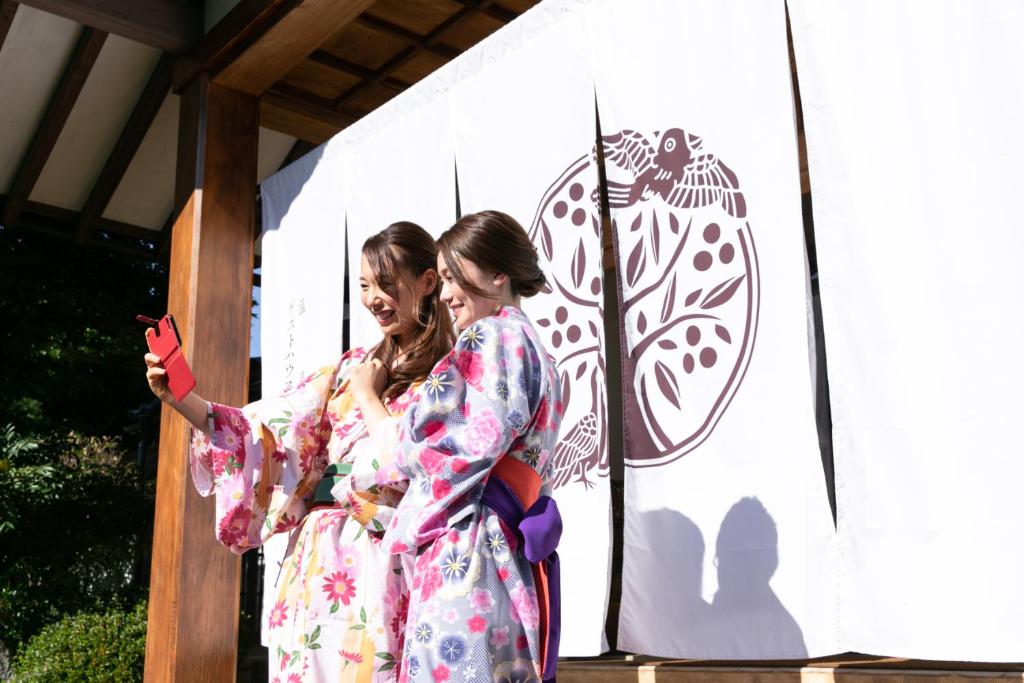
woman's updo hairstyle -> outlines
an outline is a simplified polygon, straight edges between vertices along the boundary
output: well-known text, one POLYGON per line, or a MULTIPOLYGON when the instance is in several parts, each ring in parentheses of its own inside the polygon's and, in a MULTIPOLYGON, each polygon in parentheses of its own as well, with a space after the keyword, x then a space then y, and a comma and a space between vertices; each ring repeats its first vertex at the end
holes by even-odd
POLYGON ((456 282, 465 290, 479 296, 491 296, 469 281, 460 267, 459 260, 464 259, 473 263, 484 273, 504 273, 509 279, 513 296, 530 297, 544 290, 547 283, 546 278, 539 266, 537 252, 522 226, 512 217, 499 211, 489 210, 463 216, 450 228, 441 235, 437 242, 446 264, 456 282))

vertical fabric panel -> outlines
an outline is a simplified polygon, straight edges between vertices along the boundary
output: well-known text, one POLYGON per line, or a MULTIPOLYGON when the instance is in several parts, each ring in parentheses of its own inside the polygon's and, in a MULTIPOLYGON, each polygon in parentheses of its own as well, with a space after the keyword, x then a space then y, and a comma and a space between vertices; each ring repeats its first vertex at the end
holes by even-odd
POLYGON ((815 430, 808 345, 806 277, 796 139, 783 1, 691 0, 670 2, 600 2, 593 17, 592 43, 609 202, 615 227, 622 322, 626 459, 623 588, 618 648, 654 655, 717 659, 799 658, 836 652, 834 594, 835 537, 815 430))
POLYGON ((586 7, 575 1, 553 1, 540 5, 460 58, 460 82, 451 92, 455 122, 459 189, 463 214, 492 208, 510 214, 527 230, 535 244, 552 291, 523 300, 524 311, 530 316, 559 367, 565 411, 559 442, 552 456, 552 480, 565 528, 559 551, 563 568, 561 656, 596 655, 608 649, 604 631, 609 583, 610 543, 610 494, 608 474, 607 411, 603 324, 603 279, 597 166, 592 155, 596 136, 593 83, 583 47, 587 39, 586 7))
POLYGON ((263 230, 262 236, 261 315, 262 384, 264 396, 279 393, 321 365, 337 362, 341 354, 341 332, 343 316, 344 214, 339 193, 333 190, 339 180, 335 158, 322 146, 261 183, 263 230))
POLYGON ((359 280, 362 244, 369 237, 397 221, 410 221, 418 224, 436 236, 454 221, 456 205, 454 155, 447 99, 431 87, 429 79, 374 111, 333 139, 344 159, 345 181, 337 190, 344 194, 347 211, 351 297, 350 328, 352 346, 372 346, 382 339, 380 330, 374 319, 359 301, 359 280))
POLYGON ((1020 387, 1024 381, 1021 255, 1024 249, 1018 198, 1024 185, 1024 88, 1022 84, 1024 4, 1008 1, 847 3, 831 0, 789 0, 804 113, 832 406, 841 563, 842 649, 912 658, 981 661, 1018 661, 1024 640, 1020 482, 1024 474, 1019 445, 1020 387))
MULTIPOLYGON (((330 190, 338 184, 337 165, 325 144, 262 182, 261 187, 262 218, 260 328, 262 396, 278 395, 319 366, 336 362, 342 351, 344 247, 344 213, 338 192, 330 190)), ((263 596, 276 595, 280 564, 288 544, 288 534, 277 534, 262 546, 265 567, 263 596)), ((262 629, 274 600, 264 599, 262 629)))

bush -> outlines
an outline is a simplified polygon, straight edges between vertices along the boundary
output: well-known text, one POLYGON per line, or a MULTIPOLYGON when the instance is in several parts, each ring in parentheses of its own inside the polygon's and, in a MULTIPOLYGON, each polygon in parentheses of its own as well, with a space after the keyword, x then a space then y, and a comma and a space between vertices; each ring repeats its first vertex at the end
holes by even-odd
POLYGON ((0 576, 0 643, 13 652, 44 626, 73 613, 103 611, 108 605, 130 605, 145 597, 152 516, 152 487, 140 485, 135 468, 114 439, 72 435, 41 440, 33 447, 13 447, 19 440, 6 433, 0 435, 0 576))
POLYGON ((113 609, 101 614, 85 613, 67 617, 46 627, 29 641, 15 659, 12 680, 18 683, 81 682, 114 682, 141 681, 143 674, 147 610, 145 602, 141 602, 129 611, 113 609))

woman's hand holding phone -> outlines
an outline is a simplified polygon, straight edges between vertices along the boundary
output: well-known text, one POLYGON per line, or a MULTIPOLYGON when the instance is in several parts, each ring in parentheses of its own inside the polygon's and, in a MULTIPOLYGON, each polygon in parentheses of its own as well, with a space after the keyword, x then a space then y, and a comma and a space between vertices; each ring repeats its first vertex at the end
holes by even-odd
POLYGON ((173 397, 168 387, 167 382, 166 371, 163 367, 160 357, 152 353, 145 353, 145 361, 148 369, 146 375, 147 381, 151 390, 157 398, 166 403, 173 403, 173 397))
POLYGON ((158 355, 152 353, 147 353, 144 358, 147 366, 146 378, 150 388, 156 397, 173 408, 195 427, 205 433, 209 432, 207 413, 209 407, 208 403, 193 391, 188 394, 180 401, 176 401, 167 384, 167 374, 158 355))

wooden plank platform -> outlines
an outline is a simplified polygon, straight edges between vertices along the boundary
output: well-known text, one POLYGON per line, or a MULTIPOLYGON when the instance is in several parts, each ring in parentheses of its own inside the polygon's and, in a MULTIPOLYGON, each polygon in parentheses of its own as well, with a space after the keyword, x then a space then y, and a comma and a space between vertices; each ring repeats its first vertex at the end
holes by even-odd
POLYGON ((1024 663, 989 664, 985 663, 925 661, 854 654, 803 661, 729 662, 702 660, 674 660, 628 655, 610 656, 588 659, 565 659, 560 661, 557 674, 560 683, 857 683, 979 683, 983 680, 995 683, 1019 683, 1024 681, 1024 663))

